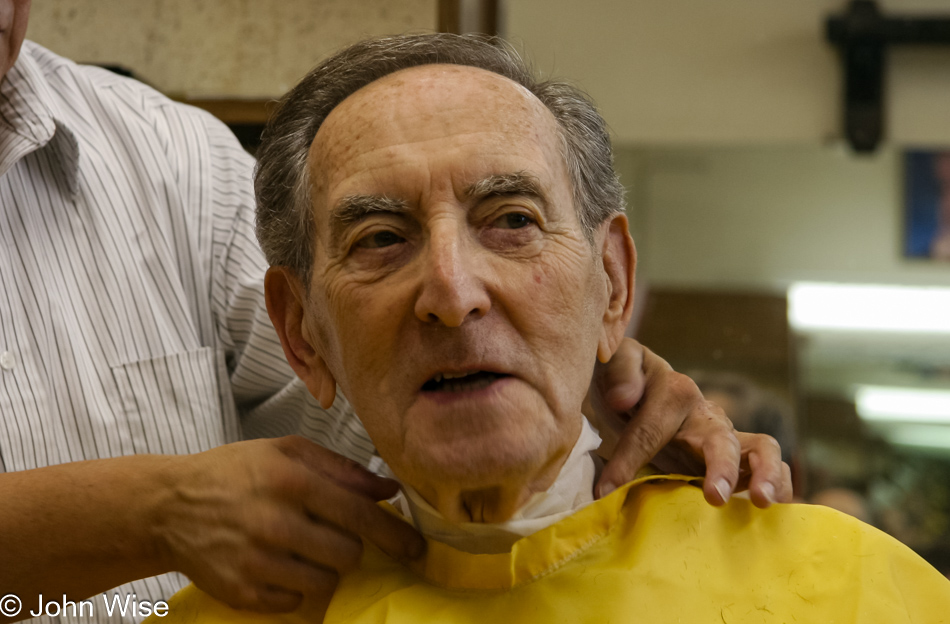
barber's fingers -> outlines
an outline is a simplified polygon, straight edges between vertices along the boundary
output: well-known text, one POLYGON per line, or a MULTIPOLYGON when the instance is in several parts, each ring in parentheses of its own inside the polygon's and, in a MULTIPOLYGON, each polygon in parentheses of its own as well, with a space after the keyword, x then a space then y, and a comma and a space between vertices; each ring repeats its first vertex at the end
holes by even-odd
POLYGON ((706 402, 691 379, 674 371, 661 359, 652 355, 645 347, 644 370, 647 376, 645 392, 640 404, 623 429, 612 458, 605 467, 595 493, 599 496, 603 496, 623 484, 635 478, 636 473, 664 448, 682 428, 691 414, 697 406, 705 406, 706 402))
POLYGON ((220 571, 222 576, 206 578, 192 578, 193 582, 202 590, 234 608, 265 613, 285 613, 297 609, 301 603, 305 592, 316 591, 321 593, 332 592, 336 581, 336 576, 326 571, 316 571, 317 587, 305 587, 308 581, 313 582, 315 577, 310 567, 297 561, 288 553, 256 548, 243 551, 235 558, 234 565, 220 571), (328 584, 320 576, 332 577, 332 584, 328 584))
POLYGON ((670 438, 660 425, 649 418, 644 418, 639 412, 627 424, 615 448, 613 455, 604 468, 595 490, 596 498, 604 497, 622 485, 634 479, 638 471, 647 464, 657 451, 668 443, 670 438))
MULTIPOLYGON (((377 505, 376 501, 394 496, 398 489, 398 482, 372 474, 356 463, 300 437, 290 436, 277 441, 282 452, 299 463, 304 469, 281 475, 280 496, 285 500, 302 504, 306 512, 314 521, 328 525, 343 534, 365 538, 396 559, 407 560, 418 558, 425 551, 425 541, 412 526, 377 505)), ((326 563, 317 553, 323 542, 320 531, 314 529, 310 534, 298 535, 298 539, 305 539, 306 558, 326 563)), ((326 544, 333 553, 333 544, 326 544)))
POLYGON ((254 581, 244 586, 235 597, 236 606, 249 610, 270 613, 284 613, 297 609, 306 595, 309 604, 328 602, 336 587, 339 576, 334 572, 292 557, 287 552, 274 552, 257 552, 248 566, 253 572, 254 581))
POLYGON ((739 485, 744 488, 747 481, 750 499, 756 506, 764 508, 776 502, 792 502, 792 492, 791 472, 789 466, 781 460, 781 450, 777 441, 769 435, 748 433, 737 433, 742 447, 742 456, 743 478, 739 485))
MULTIPOLYGON (((344 528, 320 519, 316 519, 304 514, 293 515, 280 513, 275 511, 271 522, 267 523, 268 528, 266 536, 261 539, 270 550, 285 553, 287 558, 292 557, 335 573, 345 573, 358 568, 362 552, 362 542, 358 536, 344 528)), ((285 585, 290 588, 296 588, 296 585, 285 585)))
MULTIPOLYGON (((314 622, 322 622, 323 618, 340 578, 338 573, 306 560, 296 557, 287 557, 287 551, 272 554, 257 565, 260 582, 255 588, 260 596, 259 603, 272 612, 285 612, 299 608, 301 595, 308 618, 314 622), (294 598, 298 599, 296 605, 290 601, 294 598)), ((362 545, 356 539, 356 549, 361 550, 362 545)))
POLYGON ((693 449, 705 463, 704 496, 708 503, 718 506, 726 503, 736 489, 740 477, 741 455, 741 446, 731 422, 720 407, 714 403, 706 401, 703 405, 697 405, 684 423, 681 432, 677 434, 678 443, 685 449, 693 449))
MULTIPOLYGON (((386 553, 399 560, 409 560, 418 558, 425 551, 425 541, 414 528, 403 520, 384 510, 375 503, 373 499, 328 479, 314 481, 308 494, 303 501, 305 509, 313 518, 331 525, 337 530, 364 538, 375 544, 386 553)), ((315 548, 319 550, 319 544, 315 548)))
POLYGON ((296 610, 303 600, 302 594, 278 586, 256 585, 252 585, 237 594, 241 597, 232 597, 230 604, 236 608, 266 613, 287 613, 296 610))
POLYGON ((331 596, 336 587, 339 577, 335 572, 318 567, 309 562, 300 561, 283 556, 273 556, 262 559, 258 568, 260 576, 264 583, 263 587, 272 592, 279 588, 282 592, 283 600, 289 600, 290 596, 297 596, 298 604, 290 608, 294 609, 299 605, 300 598, 305 595, 311 599, 316 598, 321 599, 326 596, 331 596))
POLYGON ((377 501, 389 499, 398 492, 399 485, 397 481, 373 474, 358 463, 299 436, 289 436, 278 440, 281 450, 289 456, 301 462, 309 469, 333 481, 350 490, 361 493, 377 501))
POLYGON ((740 476, 741 448, 732 424, 721 408, 713 402, 704 401, 694 403, 671 443, 658 454, 653 463, 664 472, 681 474, 705 476, 703 489, 705 498, 712 505, 721 505, 728 501, 737 486, 740 476))

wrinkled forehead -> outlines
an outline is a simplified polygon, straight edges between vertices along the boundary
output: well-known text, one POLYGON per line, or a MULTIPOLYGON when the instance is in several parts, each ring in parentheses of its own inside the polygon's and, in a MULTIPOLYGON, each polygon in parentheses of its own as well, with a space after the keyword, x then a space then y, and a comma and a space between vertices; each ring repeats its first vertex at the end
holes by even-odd
POLYGON ((331 182, 339 167, 368 152, 407 142, 419 143, 451 136, 491 132, 510 141, 520 141, 527 145, 535 144, 540 152, 558 151, 557 122, 546 106, 524 87, 505 77, 490 71, 467 66, 434 64, 410 68, 390 74, 356 91, 330 112, 312 143, 309 157, 311 181, 317 192, 331 182))

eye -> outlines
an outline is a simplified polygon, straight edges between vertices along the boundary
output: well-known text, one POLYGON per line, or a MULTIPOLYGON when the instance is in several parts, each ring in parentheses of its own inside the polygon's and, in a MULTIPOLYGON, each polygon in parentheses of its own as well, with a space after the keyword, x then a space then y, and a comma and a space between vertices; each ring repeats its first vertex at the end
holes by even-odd
POLYGON ((523 213, 516 212, 512 212, 503 215, 495 221, 494 226, 505 229, 518 229, 523 228, 535 222, 533 218, 523 213))
POLYGON ((358 240, 354 246, 357 247, 370 249, 387 247, 404 242, 404 239, 392 231, 382 230, 368 235, 358 240))

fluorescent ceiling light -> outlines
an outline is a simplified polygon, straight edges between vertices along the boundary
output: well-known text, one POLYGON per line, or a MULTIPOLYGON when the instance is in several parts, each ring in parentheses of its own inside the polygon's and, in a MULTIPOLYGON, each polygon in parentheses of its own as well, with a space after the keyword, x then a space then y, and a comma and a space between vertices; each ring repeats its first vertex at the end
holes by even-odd
POLYGON ((793 284, 789 289, 789 321, 794 328, 801 330, 836 330, 935 333, 950 333, 950 288, 938 288, 801 282, 793 284))
POLYGON ((950 423, 950 390, 938 390, 911 388, 873 386, 859 386, 855 398, 856 409, 861 418, 868 421, 887 422, 950 423))

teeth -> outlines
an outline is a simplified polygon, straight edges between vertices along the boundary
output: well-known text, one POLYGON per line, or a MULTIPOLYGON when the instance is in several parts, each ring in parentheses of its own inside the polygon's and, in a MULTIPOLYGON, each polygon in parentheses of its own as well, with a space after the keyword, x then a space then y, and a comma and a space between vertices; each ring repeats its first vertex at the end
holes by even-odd
POLYGON ((468 371, 470 372, 458 373, 438 373, 434 376, 434 380, 437 384, 445 380, 461 378, 479 372, 477 371, 468 371))
POLYGON ((477 373, 479 371, 470 371, 468 372, 460 373, 456 374, 448 373, 444 374, 444 379, 453 379, 465 377, 469 375, 477 373))
POLYGON ((423 385, 422 390, 426 392, 468 392, 488 387, 493 383, 506 375, 484 371, 475 370, 458 373, 437 373, 423 385))

